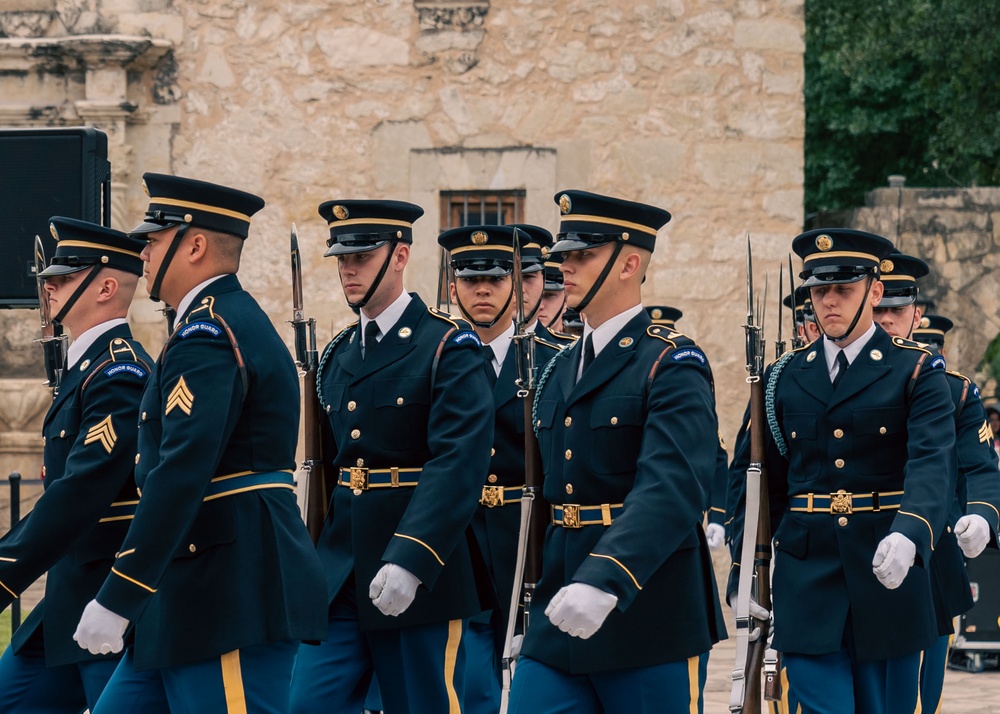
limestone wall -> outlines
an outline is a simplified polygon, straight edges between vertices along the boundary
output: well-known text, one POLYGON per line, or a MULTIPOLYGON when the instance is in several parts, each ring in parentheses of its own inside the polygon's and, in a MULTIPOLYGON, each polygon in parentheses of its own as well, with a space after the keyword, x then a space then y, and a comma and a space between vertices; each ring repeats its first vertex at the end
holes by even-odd
MULTIPOLYGON (((407 288, 431 295, 435 286, 441 190, 525 189, 525 219, 556 230, 559 215, 551 196, 560 188, 583 188, 656 204, 671 210, 675 219, 662 231, 644 294, 647 301, 677 305, 686 312, 680 327, 700 340, 714 364, 724 436, 732 439, 745 402, 743 343, 745 235, 753 235, 757 265, 772 267, 772 280, 802 222, 803 148, 803 2, 791 0, 386 0, 7 0, 0 15, 0 71, 0 97, 0 119, 7 125, 95 123, 112 133, 116 227, 127 228, 138 221, 145 203, 138 179, 144 171, 170 172, 236 186, 265 196, 268 206, 254 219, 241 276, 285 335, 290 310, 287 241, 289 223, 296 221, 304 256, 307 313, 318 318, 321 340, 348 319, 333 263, 322 258, 326 228, 316 213, 318 203, 335 197, 404 199, 422 204, 427 214, 418 222, 407 288), (116 37, 136 55, 110 58, 67 48, 66 41, 91 36, 116 37)), ((18 346, 5 346, 4 375, 35 371, 35 347, 24 342, 35 316, 0 314, 0 333, 18 335, 18 346)), ((154 354, 165 332, 150 302, 140 297, 130 315, 136 331, 154 354)))

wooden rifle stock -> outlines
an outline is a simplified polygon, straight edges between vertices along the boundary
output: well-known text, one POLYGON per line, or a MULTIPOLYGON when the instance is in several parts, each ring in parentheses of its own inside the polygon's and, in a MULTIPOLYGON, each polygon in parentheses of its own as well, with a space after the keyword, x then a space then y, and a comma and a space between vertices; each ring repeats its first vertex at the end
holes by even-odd
MULTIPOLYGON (((756 595, 755 600, 762 607, 771 611, 770 587, 771 537, 770 526, 770 508, 766 469, 764 468, 765 454, 765 431, 766 419, 764 397, 764 380, 760 379, 750 384, 750 462, 761 466, 759 512, 755 541, 753 569, 756 595)), ((752 620, 750 628, 752 632, 755 625, 760 628, 760 635, 751 645, 748 655, 746 678, 746 694, 743 712, 747 714, 758 714, 761 710, 761 673, 769 632, 769 621, 752 620)), ((743 537, 751 537, 746 532, 743 537)))
POLYGON ((307 529, 314 544, 318 542, 326 516, 328 501, 328 492, 324 470, 322 454, 322 431, 321 422, 322 414, 316 389, 316 367, 314 366, 303 373, 303 412, 304 434, 304 456, 303 467, 307 470, 305 498, 305 520, 307 529))

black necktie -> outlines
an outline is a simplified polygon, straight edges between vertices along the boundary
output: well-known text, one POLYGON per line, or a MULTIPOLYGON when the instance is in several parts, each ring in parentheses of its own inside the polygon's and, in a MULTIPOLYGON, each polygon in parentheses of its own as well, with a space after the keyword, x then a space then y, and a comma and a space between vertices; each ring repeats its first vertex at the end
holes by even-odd
POLYGON ((838 370, 832 382, 833 390, 835 391, 842 380, 850 365, 843 350, 839 350, 836 360, 838 366, 838 370))
POLYGON ((497 379, 497 375, 493 365, 494 352, 491 346, 484 346, 482 349, 482 353, 484 361, 484 369, 491 386, 495 386, 497 379))
POLYGON ((595 352, 593 342, 593 333, 590 333, 585 340, 584 345, 584 349, 582 359, 582 369, 584 373, 594 360, 595 358, 595 352))
POLYGON ((364 332, 364 357, 370 356, 378 342, 377 337, 380 331, 377 322, 372 320, 367 323, 364 332))

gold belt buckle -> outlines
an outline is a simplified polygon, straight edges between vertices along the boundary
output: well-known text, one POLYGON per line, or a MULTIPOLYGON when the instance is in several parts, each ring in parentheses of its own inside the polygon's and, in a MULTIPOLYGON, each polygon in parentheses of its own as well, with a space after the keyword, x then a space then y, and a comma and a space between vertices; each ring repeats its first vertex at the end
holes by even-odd
POLYGON ((563 510, 562 527, 567 528, 578 529, 583 527, 580 521, 580 506, 577 504, 565 504, 562 506, 563 510))
POLYGON ((367 490, 369 487, 369 469, 366 467, 352 467, 349 469, 350 475, 350 488, 354 489, 367 490))
POLYGON ((838 492, 830 494, 831 503, 830 508, 831 514, 840 514, 849 515, 853 513, 852 494, 840 489, 838 492))
POLYGON ((504 505, 503 491, 503 487, 497 486, 483 486, 481 495, 480 504, 488 508, 492 508, 504 505))

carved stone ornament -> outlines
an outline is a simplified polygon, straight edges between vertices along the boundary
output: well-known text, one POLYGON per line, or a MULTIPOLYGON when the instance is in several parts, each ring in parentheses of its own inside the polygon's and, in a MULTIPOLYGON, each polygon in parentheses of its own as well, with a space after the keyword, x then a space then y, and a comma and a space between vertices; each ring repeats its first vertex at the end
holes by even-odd
POLYGON ((489 0, 414 0, 414 5, 418 12, 420 32, 447 31, 465 31, 482 28, 484 21, 489 9, 489 0))

